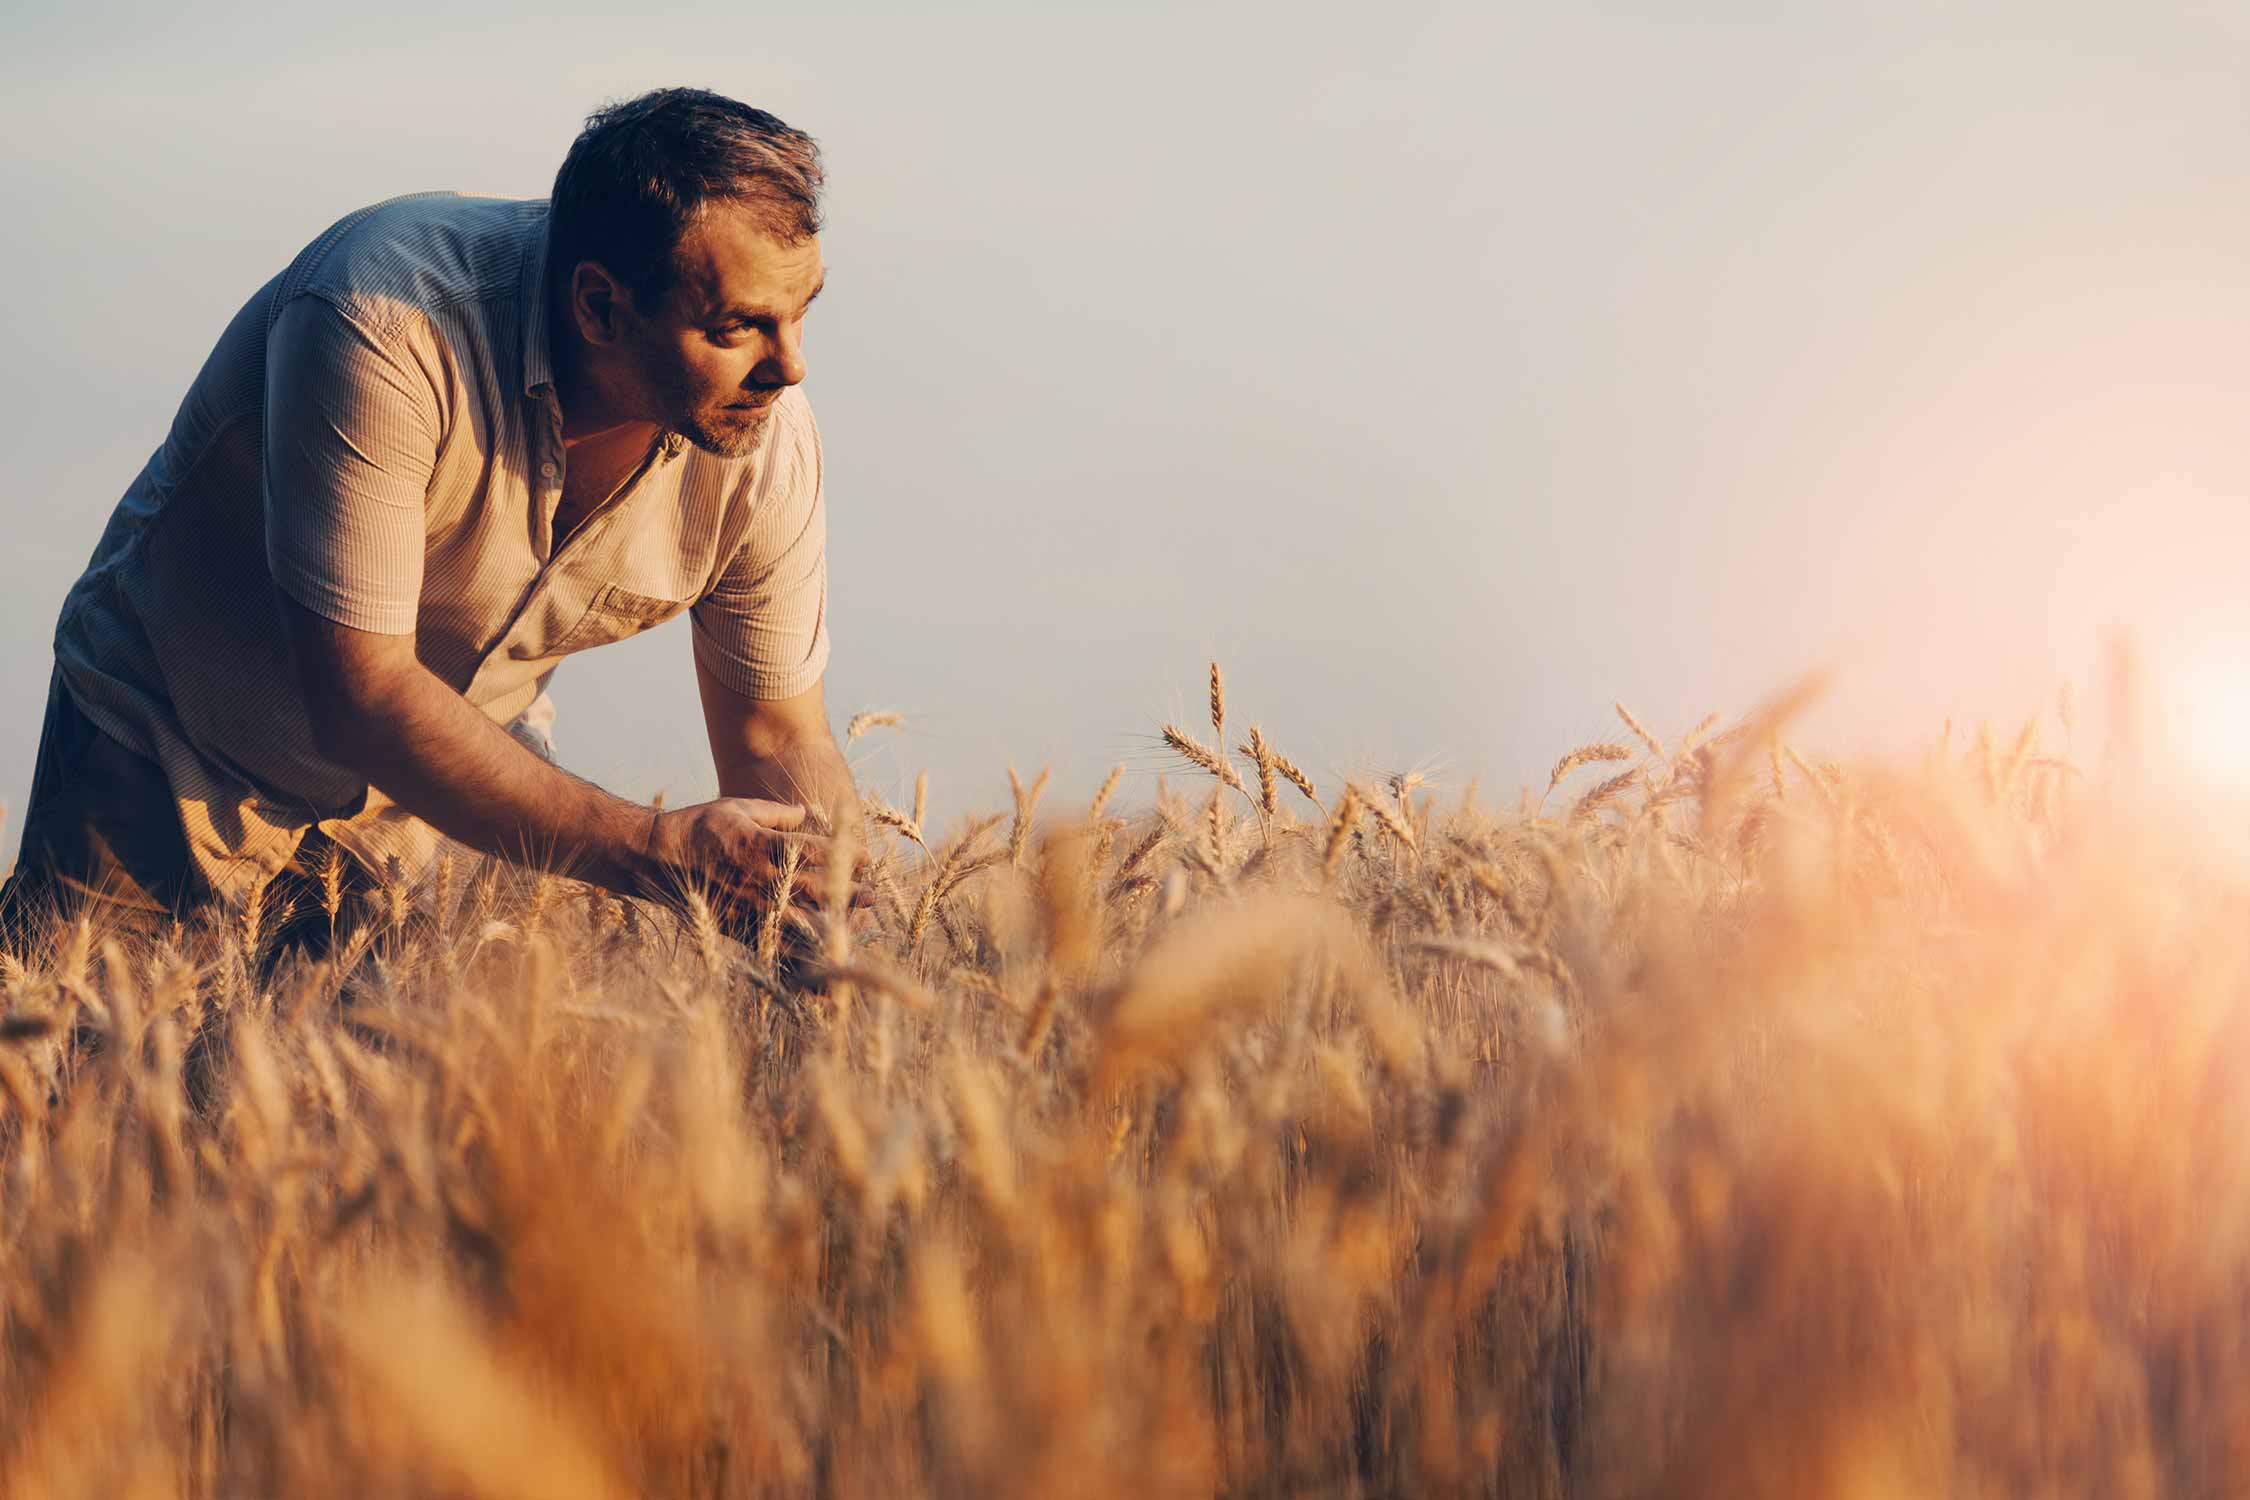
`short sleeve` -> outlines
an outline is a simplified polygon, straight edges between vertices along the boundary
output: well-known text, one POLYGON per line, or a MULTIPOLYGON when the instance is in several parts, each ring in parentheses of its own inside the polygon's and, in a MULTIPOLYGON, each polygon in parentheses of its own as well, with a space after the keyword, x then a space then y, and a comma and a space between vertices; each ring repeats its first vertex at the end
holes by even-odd
POLYGON ((317 294, 302 294, 285 304, 268 332, 264 445, 266 550, 269 569, 280 590, 312 612, 348 627, 387 634, 411 634, 416 626, 426 535, 424 501, 435 460, 440 424, 437 391, 413 359, 372 334, 340 307, 317 294))
POLYGON ((825 516, 819 434, 802 394, 791 393, 776 412, 774 468, 741 547, 692 610, 694 648, 698 662, 724 685, 751 698, 771 700, 800 694, 819 683, 827 663, 825 516))

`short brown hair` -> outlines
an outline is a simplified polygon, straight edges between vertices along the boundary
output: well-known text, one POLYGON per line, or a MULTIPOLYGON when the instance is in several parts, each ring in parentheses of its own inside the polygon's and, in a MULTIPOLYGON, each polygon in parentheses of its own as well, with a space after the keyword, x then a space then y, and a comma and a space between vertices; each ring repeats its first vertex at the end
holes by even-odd
POLYGON ((623 282, 644 312, 659 303, 673 284, 673 252, 683 234, 709 201, 745 206, 758 213, 767 232, 792 243, 819 233, 824 172, 815 141, 773 115, 708 90, 667 87, 600 108, 588 118, 557 174, 550 198, 548 265, 550 284, 560 286, 581 261, 595 260, 623 282))

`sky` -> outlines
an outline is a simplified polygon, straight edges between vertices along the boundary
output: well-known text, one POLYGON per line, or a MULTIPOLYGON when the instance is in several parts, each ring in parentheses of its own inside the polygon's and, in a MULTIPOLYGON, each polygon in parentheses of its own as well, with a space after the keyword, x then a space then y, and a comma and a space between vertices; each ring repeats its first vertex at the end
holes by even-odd
MULTIPOLYGON (((909 721, 850 746, 861 782, 895 799, 927 768, 938 815, 1006 804, 1006 766, 1055 768, 1055 797, 1082 795, 1122 760, 1137 798, 1168 768, 1155 727, 1200 722, 1207 661, 1225 666, 1233 725, 1255 723, 1318 779, 1408 769, 1511 796, 1575 742, 1615 733, 1614 699, 1670 735, 1712 711, 1739 712, 1816 665, 1838 674, 1807 734, 1839 748, 1919 745, 1949 717, 2013 728, 2097 670, 2114 631, 2210 700, 2205 738, 2250 746, 2250 8, 2078 3, 1271 5, 665 6, 661 15, 409 1, 274 22, 269 6, 15 5, 0 22, 0 332, 0 506, 0 863, 30 781, 58 604, 232 311, 325 226, 360 205, 427 188, 538 198, 587 111, 655 85, 698 84, 767 108, 820 139, 829 169, 828 289, 807 324, 808 393, 823 430, 830 527, 831 710, 901 709, 909 721)), ((683 620, 564 664, 553 684, 564 763, 621 794, 689 802, 714 791, 683 620)))

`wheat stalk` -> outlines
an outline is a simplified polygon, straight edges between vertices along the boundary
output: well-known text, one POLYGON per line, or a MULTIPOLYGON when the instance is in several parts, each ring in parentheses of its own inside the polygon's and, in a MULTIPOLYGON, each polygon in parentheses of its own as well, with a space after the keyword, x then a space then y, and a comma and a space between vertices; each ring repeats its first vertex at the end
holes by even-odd
POLYGON ((1224 758, 1184 733, 1176 725, 1166 724, 1160 727, 1160 733, 1167 745, 1189 762, 1213 776, 1227 786, 1248 795, 1240 776, 1224 758))
POLYGON ((930 853, 924 838, 919 820, 892 807, 871 790, 864 794, 863 810, 868 820, 880 826, 892 828, 923 849, 925 856, 930 853))
POLYGON ((1059 996, 1059 987, 1049 978, 1040 984, 1027 1011, 1024 1025, 1018 1044, 1019 1055, 1028 1060, 1036 1058, 1048 1034, 1059 996))
POLYGON ((721 932, 716 913, 701 886, 691 885, 685 895, 690 927, 703 974, 707 977, 719 974, 724 966, 724 951, 721 945, 721 932))
POLYGON ((1631 733, 1643 743, 1652 757, 1661 762, 1667 759, 1662 742, 1642 724, 1621 701, 1613 705, 1618 716, 1631 733))
POLYGON ((323 850, 316 869, 316 877, 319 889, 319 904, 327 919, 331 943, 336 935, 343 899, 344 854, 340 846, 330 841, 323 850))
POLYGON ((1216 878, 1223 880, 1228 873, 1225 846, 1225 820, 1218 789, 1214 790, 1207 802, 1204 817, 1199 821, 1200 835, 1197 848, 1201 860, 1207 870, 1216 878))
POLYGON ((1323 853, 1322 882, 1324 888, 1332 885, 1340 868, 1345 850, 1360 809, 1360 793, 1355 785, 1347 783, 1339 798, 1323 853))
POLYGON ((997 815, 976 821, 953 843, 937 869, 926 883, 907 932, 905 946, 910 953, 918 947, 940 902, 961 881, 1004 858, 1002 854, 972 858, 971 849, 982 836, 1001 821, 997 815))
POLYGON ((1049 768, 1042 768, 1035 780, 1027 787, 1011 765, 1008 774, 1014 806, 1014 815, 1008 843, 1007 862, 1012 867, 1021 868, 1024 854, 1028 846, 1035 809, 1049 779, 1049 768))
POLYGON ((1113 767, 1095 794, 1088 808, 1087 817, 1089 821, 1097 821, 1102 818, 1108 802, 1125 769, 1124 763, 1120 763, 1113 767))
POLYGON ((801 865, 803 846, 795 839, 784 840, 758 929, 755 952, 759 962, 770 971, 777 965, 783 926, 790 912, 796 889, 796 879, 801 865))
POLYGON ((1277 785, 1278 761, 1257 725, 1253 725, 1243 750, 1253 761, 1257 769, 1259 781, 1259 804, 1262 814, 1269 820, 1277 814, 1277 785))
POLYGON ((1114 878, 1117 885, 1121 886, 1133 877, 1140 867, 1168 837, 1170 830, 1160 821, 1134 848, 1121 863, 1114 878))
MULTIPOLYGON (((438 922, 441 932, 451 915, 456 868, 455 857, 449 846, 441 854, 436 863, 429 905, 438 922)), ((331 926, 333 931, 333 912, 331 912, 331 926)))
POLYGON ((1370 789, 1353 782, 1346 790, 1356 794, 1356 802, 1399 844, 1411 851, 1418 848, 1418 842, 1414 826, 1390 799, 1376 794, 1370 789))
POLYGON ((1613 742, 1599 742, 1576 747, 1558 759, 1551 772, 1547 790, 1551 793, 1555 787, 1576 770, 1589 763, 1625 761, 1632 758, 1633 752, 1623 745, 1613 742))
POLYGON ((1300 768, 1287 757, 1269 746, 1268 750, 1275 772, 1297 789, 1305 799, 1318 808, 1320 804, 1311 780, 1300 768))
POLYGON ((1638 769, 1631 769, 1603 780, 1582 796, 1574 806, 1570 815, 1572 822, 1588 818, 1639 781, 1642 774, 1638 769))
POLYGON ((395 932, 404 926, 411 909, 411 893, 401 858, 395 854, 386 857, 384 871, 380 884, 386 930, 395 932))

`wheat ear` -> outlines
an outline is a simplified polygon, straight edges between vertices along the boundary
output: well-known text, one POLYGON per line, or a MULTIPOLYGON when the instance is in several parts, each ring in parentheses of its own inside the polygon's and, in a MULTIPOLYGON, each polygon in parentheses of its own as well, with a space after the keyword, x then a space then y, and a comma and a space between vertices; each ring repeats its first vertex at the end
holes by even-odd
POLYGON ((1219 665, 1215 659, 1210 663, 1209 678, 1209 709, 1215 744, 1224 746, 1224 690, 1223 679, 1219 665))
POLYGON ((1573 808, 1571 815, 1573 821, 1589 817, 1640 779, 1640 772, 1636 768, 1611 777, 1598 784, 1584 795, 1573 808))
POLYGON ((1567 776, 1588 763, 1621 761, 1631 759, 1632 753, 1626 746, 1613 742, 1600 742, 1580 746, 1563 755, 1553 767, 1547 789, 1549 795, 1567 776))
POLYGON ((1252 725, 1244 750, 1257 766, 1259 781, 1259 802, 1262 813, 1269 819, 1275 816, 1277 811, 1277 783, 1278 767, 1276 758, 1258 726, 1252 725))
POLYGON ((1613 705, 1618 716, 1628 729, 1646 746, 1653 757, 1659 761, 1664 761, 1667 757, 1661 741, 1648 730, 1621 701, 1613 705))
POLYGON ((1007 861, 1012 867, 1020 868, 1029 839, 1036 806, 1049 779, 1049 768, 1043 768, 1028 788, 1011 765, 1008 774, 1014 805, 1014 816, 1009 839, 1007 861))
POLYGON ((1125 769, 1124 763, 1120 763, 1112 769, 1094 796, 1088 810, 1087 816, 1090 821, 1099 820, 1102 816, 1107 804, 1125 769))
POLYGON ((1240 776, 1223 757, 1186 734, 1175 725, 1165 724, 1159 730, 1168 746, 1188 761, 1244 795, 1248 795, 1240 776))
POLYGON ((1339 870, 1348 841, 1359 811, 1360 796, 1356 786, 1347 784, 1339 799, 1324 853, 1322 883, 1324 888, 1332 884, 1339 870))

